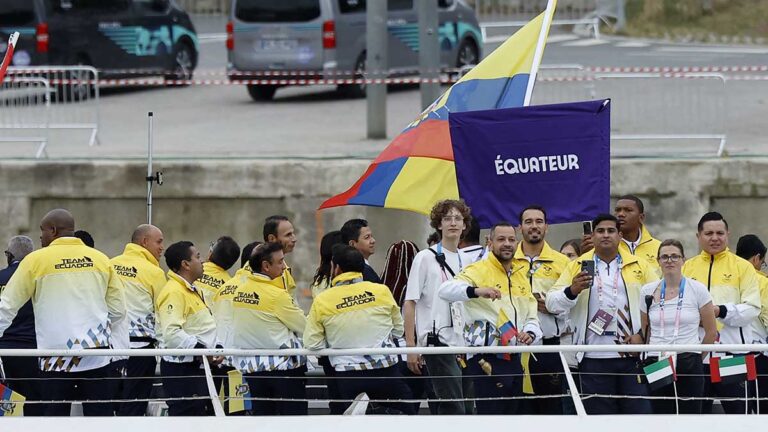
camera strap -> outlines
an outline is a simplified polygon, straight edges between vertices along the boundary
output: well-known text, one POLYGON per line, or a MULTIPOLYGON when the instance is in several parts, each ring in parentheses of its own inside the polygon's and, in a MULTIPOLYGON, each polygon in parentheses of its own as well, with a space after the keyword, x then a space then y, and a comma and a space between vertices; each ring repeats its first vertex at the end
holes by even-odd
POLYGON ((443 272, 447 272, 452 276, 450 277, 455 277, 455 273, 447 263, 445 255, 442 251, 442 243, 437 243, 437 251, 431 248, 428 249, 435 255, 436 260, 440 266, 443 272))

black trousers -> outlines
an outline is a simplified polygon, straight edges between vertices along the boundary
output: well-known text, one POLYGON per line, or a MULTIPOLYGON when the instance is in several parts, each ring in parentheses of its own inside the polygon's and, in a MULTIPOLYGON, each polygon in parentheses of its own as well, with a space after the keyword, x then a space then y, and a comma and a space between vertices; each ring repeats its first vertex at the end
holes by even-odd
MULTIPOLYGON (((39 401, 41 394, 40 390, 41 386, 39 362, 37 357, 2 357, 0 360, 2 362, 6 378, 6 383, 9 388, 25 397, 27 401, 39 401)), ((45 407, 41 404, 25 404, 23 410, 25 416, 43 416, 45 407)))
POLYGON ((465 376, 472 377, 475 395, 478 399, 475 403, 477 414, 489 415, 496 414, 518 414, 519 399, 491 399, 483 400, 483 398, 501 398, 522 396, 522 367, 519 354, 512 354, 510 360, 505 360, 494 355, 479 355, 467 360, 467 367, 463 371, 465 376), (481 365, 481 360, 491 367, 490 376, 481 365))
MULTIPOLYGON (((556 395, 563 394, 563 383, 565 379, 563 370, 559 354, 555 353, 542 353, 535 355, 535 359, 531 356, 528 364, 533 390, 535 395, 556 395)), ((563 414, 563 403, 562 398, 542 398, 540 399, 530 399, 526 405, 526 414, 549 415, 559 415, 563 414)), ((544 340, 544 345, 559 345, 559 337, 544 340)))
MULTIPOLYGON (((679 400, 688 397, 702 397, 704 393, 705 380, 709 380, 708 373, 704 368, 701 354, 695 353, 678 353, 675 368, 677 379, 674 385, 669 385, 651 392, 652 396, 674 397, 675 386, 677 390, 679 414, 702 414, 702 400, 679 400)), ((677 414, 675 399, 652 399, 651 403, 654 414, 677 414)), ((652 361, 658 361, 657 357, 648 359, 652 361)))
POLYGON ((643 377, 644 373, 638 367, 638 359, 633 357, 627 358, 609 358, 603 359, 583 358, 579 366, 579 370, 581 377, 581 390, 585 408, 588 414, 649 414, 653 411, 648 399, 596 397, 595 394, 611 395, 648 396, 648 387, 643 377))
MULTIPOLYGON (((342 399, 351 401, 359 394, 364 392, 373 400, 382 400, 411 399, 412 395, 410 389, 405 383, 399 368, 399 363, 386 368, 357 371, 335 371, 339 381, 339 389, 342 399)), ((371 405, 384 407, 384 413, 409 414, 415 414, 412 404, 397 402, 384 402, 371 405)), ((352 403, 346 403, 347 408, 352 403)))
POLYGON ((260 416, 269 415, 308 415, 308 401, 281 401, 261 400, 257 398, 284 399, 306 399, 306 383, 305 374, 307 370, 306 365, 298 368, 284 371, 257 372, 243 375, 248 382, 250 393, 253 398, 251 414, 260 416))
MULTIPOLYGON (((753 393, 755 397, 764 398, 768 398, 768 357, 762 354, 756 356, 755 362, 758 376, 757 381, 757 389, 754 388, 754 383, 750 383, 753 387, 749 390, 758 390, 753 393)), ((759 401, 759 414, 768 414, 768 399, 759 401)))
MULTIPOLYGON (((83 400, 83 412, 85 416, 114 416, 114 404, 110 402, 96 403, 90 403, 89 400, 113 400, 117 395, 119 372, 114 364, 109 364, 100 368, 79 372, 41 372, 41 377, 45 379, 44 391, 48 400, 83 400)), ((52 403, 47 405, 45 412, 45 416, 70 416, 71 403, 52 403)))
MULTIPOLYGON (((126 377, 121 381, 120 392, 120 398, 124 400, 147 399, 151 396, 157 364, 156 357, 130 357, 126 363, 126 377)), ((118 416, 144 416, 147 412, 148 402, 125 402, 119 403, 116 411, 118 416)))
MULTIPOLYGON (((322 366, 325 376, 329 378, 325 380, 329 399, 337 400, 342 399, 339 389, 338 380, 336 378, 336 372, 334 367, 330 363, 329 357, 318 357, 318 363, 322 366)), ((335 415, 339 415, 343 414, 346 408, 350 404, 341 402, 330 402, 329 405, 330 414, 335 415)))
MULTIPOLYGON (((161 371, 163 387, 167 397, 172 398, 195 397, 208 397, 209 394, 204 371, 200 367, 200 362, 196 361, 185 363, 174 363, 161 360, 161 371)), ((169 416, 208 416, 213 415, 213 409, 210 398, 205 399, 185 400, 167 400, 169 416)))

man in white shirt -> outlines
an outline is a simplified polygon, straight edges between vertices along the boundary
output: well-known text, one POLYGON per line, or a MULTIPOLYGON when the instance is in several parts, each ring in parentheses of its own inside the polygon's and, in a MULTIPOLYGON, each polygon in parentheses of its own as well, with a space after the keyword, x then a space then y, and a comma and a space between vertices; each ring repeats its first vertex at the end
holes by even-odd
MULTIPOLYGON (((408 280, 403 311, 405 323, 405 336, 407 346, 463 346, 462 328, 453 326, 451 308, 461 307, 447 302, 437 297, 437 291, 442 283, 452 278, 462 270, 463 266, 469 264, 467 255, 461 252, 458 246, 470 216, 469 209, 464 202, 456 200, 444 200, 437 203, 432 209, 430 216, 430 225, 441 233, 441 241, 427 249, 421 251, 415 256, 408 280)), ((413 354, 408 356, 408 368, 413 374, 441 377, 431 379, 431 388, 437 399, 460 399, 464 397, 462 382, 462 371, 454 354, 422 356, 413 354)), ((432 414, 467 414, 464 402, 458 401, 430 403, 432 414)))

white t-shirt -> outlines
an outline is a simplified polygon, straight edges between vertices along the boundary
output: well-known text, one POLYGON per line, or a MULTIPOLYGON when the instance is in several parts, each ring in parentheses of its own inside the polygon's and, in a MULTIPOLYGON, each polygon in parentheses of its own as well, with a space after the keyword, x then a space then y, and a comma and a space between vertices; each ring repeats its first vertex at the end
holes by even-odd
MULTIPOLYGON (((596 258, 596 274, 591 289, 589 299, 588 323, 601 308, 614 317, 605 329, 605 334, 599 335, 587 328, 586 339, 587 345, 616 345, 618 329, 618 311, 623 311, 628 302, 626 289, 620 272, 619 259, 615 258, 609 264, 596 258), (599 291, 602 291, 602 302, 600 298, 599 291)), ((617 358, 621 357, 618 352, 585 352, 585 358, 617 358)), ((639 326, 639 323, 633 323, 634 326, 639 326)))
MULTIPOLYGON (((648 314, 651 330, 649 344, 677 345, 686 344, 698 344, 702 342, 699 332, 699 325, 701 320, 700 311, 701 307, 712 302, 712 298, 705 285, 690 278, 685 278, 682 307, 680 311, 680 323, 677 338, 674 338, 675 323, 679 296, 666 299, 664 307, 664 335, 662 336, 660 307, 658 299, 661 289, 661 281, 657 281, 644 285, 641 290, 640 310, 648 314), (647 309, 645 296, 654 296, 649 313, 647 309)), ((649 353, 650 356, 659 355, 658 353, 649 353)))
MULTIPOLYGON (((437 291, 443 282, 453 278, 447 270, 443 271, 434 254, 430 249, 437 251, 436 245, 417 253, 414 259, 409 276, 406 289, 405 300, 411 300, 416 302, 415 315, 415 324, 418 346, 426 346, 426 339, 429 332, 436 330, 442 343, 453 346, 464 346, 463 340, 451 325, 451 316, 450 303, 439 298, 437 291)), ((450 252, 443 247, 442 251, 445 256, 447 265, 457 274, 461 271, 462 267, 471 263, 470 257, 460 252, 450 252)))

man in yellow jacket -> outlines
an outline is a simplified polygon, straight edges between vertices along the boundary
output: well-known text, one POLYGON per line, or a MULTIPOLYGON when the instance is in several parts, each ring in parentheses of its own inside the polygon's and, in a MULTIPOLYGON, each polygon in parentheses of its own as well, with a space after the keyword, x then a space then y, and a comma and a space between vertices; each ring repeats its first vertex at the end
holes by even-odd
MULTIPOLYGON (((22 261, 0 296, 0 336, 11 324, 19 309, 31 299, 35 314, 35 328, 38 349, 67 349, 76 350, 109 348, 112 342, 110 326, 125 317, 125 301, 122 284, 106 256, 102 253, 85 245, 80 239, 74 237, 75 221, 69 210, 57 209, 48 213, 41 221, 41 238, 42 248, 29 254, 22 261)), ((108 356, 69 357, 40 357, 39 362, 45 384, 44 397, 51 400, 109 400, 115 398, 117 370, 108 356)), ((112 403, 85 403, 82 408, 86 416, 113 416, 112 403)), ((48 404, 46 416, 69 416, 70 404, 48 404)))
POLYGON ((623 252, 628 252, 646 261, 649 266, 660 275, 661 270, 657 258, 658 250, 661 242, 653 237, 647 229, 645 223, 644 203, 636 195, 623 195, 617 200, 615 208, 615 214, 619 222, 619 226, 622 236, 622 241, 619 246, 623 252))
POLYGON ((235 240, 228 236, 222 236, 212 243, 207 260, 203 265, 203 275, 196 282, 196 286, 200 287, 207 307, 212 307, 214 298, 216 294, 221 288, 231 277, 228 271, 237 261, 240 255, 240 249, 235 240))
MULTIPOLYGON (((216 328, 214 318, 205 303, 200 289, 193 284, 203 273, 199 252, 190 241, 180 241, 169 246, 165 253, 166 264, 170 270, 167 274, 168 280, 156 300, 160 347, 169 349, 216 348, 216 328)), ((209 399, 177 400, 184 397, 205 396, 209 395, 200 357, 186 356, 163 356, 161 363, 161 372, 165 394, 171 398, 167 401, 169 416, 201 416, 214 414, 209 399)))
MULTIPOLYGON (((575 345, 597 345, 642 344, 640 311, 639 306, 641 286, 659 279, 644 260, 620 250, 619 245, 621 241, 618 220, 614 215, 602 214, 593 221, 595 249, 570 262, 546 299, 547 309, 554 313, 570 313, 575 345)), ((642 396, 648 395, 647 385, 641 381, 642 372, 638 367, 636 357, 617 352, 589 352, 577 354, 583 395, 600 394, 642 396)), ((642 414, 651 413, 650 401, 643 399, 604 398, 592 397, 583 402, 588 414, 642 414)))
MULTIPOLYGON (((327 348, 374 348, 399 346, 404 330, 403 319, 399 308, 388 287, 384 285, 363 281, 364 259, 361 253, 349 245, 335 245, 332 254, 332 273, 334 277, 329 288, 322 292, 315 298, 310 311, 304 333, 304 345, 312 350, 327 348)), ((330 363, 335 369, 341 398, 351 402, 358 394, 365 392, 372 399, 411 399, 411 392, 402 379, 397 355, 352 355, 348 356, 330 356, 330 363)), ((385 403, 381 406, 407 414, 415 414, 413 406, 407 403, 385 403)))
MULTIPOLYGON (((761 304, 758 276, 751 264, 730 251, 728 247, 728 224, 721 214, 716 212, 709 212, 702 216, 697 227, 697 236, 701 253, 685 262, 682 271, 684 276, 689 277, 706 285, 712 297, 719 334, 719 342, 725 344, 743 344, 750 343, 752 339, 752 322, 760 316, 761 304)), ((739 398, 745 396, 745 382, 737 383, 720 383, 712 384, 706 380, 705 397, 719 396, 725 398, 739 398)), ((746 409, 746 400, 721 401, 725 413, 744 413, 746 409)), ((703 413, 711 412, 712 400, 703 402, 703 413)))
MULTIPOLYGON (((463 302, 464 316, 453 321, 453 331, 462 331, 467 346, 489 346, 525 344, 529 345, 540 339, 542 335, 537 314, 537 303, 531 292, 526 273, 527 266, 513 264, 516 245, 515 227, 507 222, 498 222, 490 232, 491 252, 487 258, 469 265, 453 279, 443 283, 438 292, 439 297, 450 302, 463 302)), ((476 396, 480 398, 499 398, 522 395, 522 368, 519 354, 504 355, 476 355, 468 359, 464 374, 473 377, 476 396)), ((517 400, 513 399, 477 400, 476 409, 478 414, 517 414, 517 400)))
MULTIPOLYGON (((136 228, 131 237, 131 242, 125 246, 123 254, 112 259, 111 263, 116 273, 123 283, 126 302, 127 325, 131 349, 156 348, 156 331, 155 300, 166 282, 165 273, 159 266, 159 260, 164 249, 162 231, 153 225, 144 224, 136 228)), ((129 379, 121 381, 121 398, 125 400, 142 399, 150 398, 157 362, 155 357, 129 357, 126 366, 126 375, 129 379)), ((148 402, 126 402, 118 405, 117 414, 123 416, 141 416, 146 414, 148 402)))
MULTIPOLYGON (((276 242, 283 244, 284 255, 289 255, 294 251, 297 241, 295 230, 291 222, 286 216, 280 215, 274 215, 266 218, 263 227, 263 241, 269 243, 276 242)), ((293 277, 290 265, 289 264, 286 270, 281 277, 284 287, 292 297, 295 297, 296 283, 293 277)))
MULTIPOLYGON (((302 311, 283 287, 281 277, 286 268, 282 245, 278 243, 267 243, 257 247, 250 259, 250 267, 257 270, 245 276, 245 281, 236 288, 233 300, 233 347, 241 349, 281 349, 302 348, 301 339, 307 321, 302 311)), ((252 415, 307 415, 308 404, 304 401, 294 401, 278 402, 258 399, 306 399, 305 386, 306 358, 302 356, 251 356, 233 358, 232 363, 247 379, 252 397, 256 398, 252 404, 252 415)))

